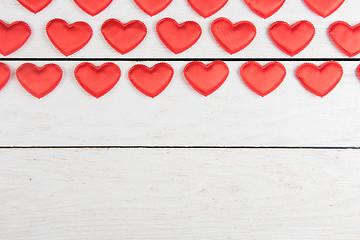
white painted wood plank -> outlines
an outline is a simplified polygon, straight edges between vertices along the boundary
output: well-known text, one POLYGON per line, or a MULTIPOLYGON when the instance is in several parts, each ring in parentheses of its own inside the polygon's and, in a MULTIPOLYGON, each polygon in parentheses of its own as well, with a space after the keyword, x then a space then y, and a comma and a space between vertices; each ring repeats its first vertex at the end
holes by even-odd
MULTIPOLYGON (((82 90, 73 77, 73 71, 78 62, 62 62, 58 63, 64 70, 64 79, 56 90, 47 97, 40 101, 32 97, 23 90, 16 80, 14 72, 21 62, 7 62, 2 58, 2 62, 9 64, 13 71, 11 81, 0 93, 0 146, 17 145, 202 145, 307 146, 358 146, 360 142, 359 105, 360 82, 355 75, 356 62, 342 63, 345 73, 343 80, 335 90, 324 99, 320 99, 305 91, 294 76, 295 70, 301 63, 285 62, 288 72, 287 78, 277 91, 263 99, 251 92, 242 82, 239 76, 239 69, 243 62, 228 63, 231 73, 228 80, 220 90, 206 99, 192 90, 183 77, 182 70, 187 62, 171 63, 175 70, 175 77, 167 90, 155 100, 151 100, 138 92, 127 79, 127 71, 136 63, 130 62, 116 62, 122 70, 122 78, 114 90, 100 100, 95 100, 82 90)), ((103 12, 94 18, 81 11, 72 0, 55 0, 43 11, 35 15, 27 11, 16 0, 8 0, 1 3, 0 13, 1 19, 10 22, 17 20, 23 20, 29 23, 33 30, 33 34, 26 45, 9 57, 62 57, 46 38, 45 26, 48 21, 56 17, 65 19, 70 22, 77 21, 87 21, 93 27, 94 35, 88 46, 71 57, 122 57, 108 46, 101 36, 100 29, 103 22, 109 18, 116 18, 125 22, 136 18, 145 22, 149 29, 149 34, 139 48, 124 57, 175 57, 160 42, 155 32, 155 24, 164 17, 173 17, 179 21, 192 20, 199 22, 204 32, 199 42, 191 49, 177 57, 231 57, 216 44, 210 32, 210 24, 214 19, 224 16, 234 21, 247 20, 254 22, 258 29, 258 35, 253 43, 245 50, 232 57, 287 57, 273 45, 267 35, 267 30, 271 23, 281 19, 292 23, 302 19, 310 20, 316 27, 317 33, 313 43, 297 57, 343 57, 342 53, 335 48, 328 38, 327 27, 336 20, 345 20, 352 24, 358 23, 357 12, 360 6, 360 1, 347 0, 339 10, 328 18, 324 19, 311 12, 301 0, 286 2, 280 11, 266 21, 251 12, 242 0, 232 0, 217 14, 207 19, 198 16, 190 7, 185 0, 175 0, 165 11, 154 17, 147 16, 130 0, 116 0, 103 12)), ((38 62, 39 66, 48 62, 38 62)), ((150 66, 156 63, 144 63, 150 66)))
MULTIPOLYGON (((206 98, 194 91, 186 81, 182 72, 187 62, 171 63, 175 70, 175 76, 168 88, 154 100, 143 95, 128 81, 127 72, 136 63, 128 62, 116 62, 122 70, 122 76, 117 86, 108 94, 99 100, 94 99, 81 88, 73 77, 73 72, 78 62, 56 62, 64 68, 64 78, 56 90, 41 100, 35 99, 22 88, 13 73, 10 83, 0 92, 0 145, 126 145, 242 145, 267 146, 271 145, 284 146, 358 146, 360 142, 360 83, 354 72, 358 63, 350 62, 344 65, 344 78, 331 94, 322 99, 306 91, 295 77, 295 71, 301 63, 289 62, 284 64, 288 70, 288 74, 283 84, 269 96, 262 98, 250 91, 240 78, 239 70, 243 62, 227 62, 230 69, 230 76, 223 86, 212 95, 206 98)), ((21 63, 13 62, 9 64, 15 70, 21 63)), ((146 62, 151 67, 154 62, 146 62)))
POLYGON ((329 150, 314 151, 309 150, 137 150, 50 150, 0 150, 0 239, 5 240, 45 240, 49 239, 60 240, 80 239, 84 240, 101 239, 198 239, 227 239, 300 240, 304 239, 315 240, 353 240, 360 239, 360 210, 359 151, 349 150, 345 151, 329 150))
POLYGON ((55 18, 62 18, 69 22, 82 21, 88 22, 92 26, 94 33, 93 38, 85 48, 70 57, 123 57, 105 42, 100 30, 103 23, 110 18, 116 18, 123 22, 127 22, 136 19, 143 21, 148 29, 148 34, 143 43, 134 51, 124 56, 127 57, 243 57, 288 57, 272 43, 267 33, 269 26, 276 21, 286 21, 292 24, 300 20, 309 20, 316 26, 316 36, 307 49, 296 57, 346 57, 333 45, 328 36, 327 29, 334 22, 340 20, 347 21, 353 25, 359 23, 358 12, 360 1, 356 0, 346 0, 342 7, 332 15, 325 19, 315 14, 300 0, 287 0, 278 13, 265 20, 261 18, 251 11, 242 0, 229 0, 228 4, 220 11, 205 20, 191 9, 186 0, 174 0, 166 10, 152 18, 140 10, 132 0, 116 0, 105 10, 97 16, 92 17, 84 12, 71 0, 55 0, 43 11, 35 15, 24 8, 15 0, 1 1, 0 15, 2 20, 8 22, 23 20, 31 26, 33 33, 26 45, 9 57, 65 57, 53 47, 46 35, 45 29, 47 22, 55 18), (240 53, 231 56, 218 45, 211 34, 210 25, 217 17, 226 17, 235 22, 247 19, 256 25, 258 33, 253 43, 240 53), (202 27, 203 35, 197 44, 189 50, 177 56, 163 46, 156 33, 156 23, 166 17, 171 17, 180 22, 192 20, 198 22, 202 27))

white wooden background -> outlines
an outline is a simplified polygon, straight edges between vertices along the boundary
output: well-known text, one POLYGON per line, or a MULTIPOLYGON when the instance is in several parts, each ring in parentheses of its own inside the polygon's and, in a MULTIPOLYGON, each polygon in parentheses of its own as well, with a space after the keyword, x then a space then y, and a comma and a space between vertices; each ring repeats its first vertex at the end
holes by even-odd
MULTIPOLYGON (((344 69, 344 78, 331 94, 322 99, 306 91, 295 77, 295 71, 303 62, 283 62, 288 72, 285 82, 269 96, 262 98, 250 91, 240 79, 239 70, 243 62, 228 62, 231 76, 219 90, 207 98, 200 95, 187 84, 181 71, 188 62, 169 62, 175 69, 174 79, 167 89, 156 99, 145 97, 132 86, 127 77, 128 70, 138 62, 116 61, 123 73, 117 87, 98 101, 87 94, 74 80, 73 71, 81 61, 51 61, 60 65, 64 71, 64 78, 56 90, 40 101, 26 92, 16 80, 14 72, 23 62, 8 61, 4 58, 0 61, 8 64, 13 72, 9 83, 0 93, 0 203, 0 240, 141 239, 294 239, 355 240, 360 239, 360 150, 339 149, 341 147, 360 147, 360 82, 354 72, 360 62, 341 62, 344 69), (123 149, 63 148, 67 146, 246 146, 262 147, 275 146, 281 149, 169 149, 141 149, 127 148, 123 149), (300 147, 331 147, 336 149, 300 149, 300 147), (17 150, 15 146, 31 147, 17 150)), ((307 58, 346 58, 328 39, 327 29, 333 21, 344 20, 353 25, 359 23, 360 0, 347 0, 337 12, 325 19, 311 12, 301 0, 288 0, 277 14, 265 20, 252 13, 241 0, 232 0, 218 13, 207 19, 198 16, 184 0, 176 0, 163 12, 151 18, 136 7, 132 0, 116 0, 103 12, 94 18, 81 11, 72 0, 55 0, 43 11, 35 15, 29 12, 14 0, 1 0, 0 18, 6 22, 23 20, 31 26, 33 34, 23 48, 8 57, 15 58, 63 58, 46 37, 45 26, 52 18, 63 18, 69 22, 86 21, 93 27, 94 35, 88 45, 70 58, 194 58, 283 58, 288 57, 273 45, 267 34, 268 27, 278 19, 292 23, 305 19, 310 21, 316 26, 316 35, 310 46, 296 57, 307 58), (233 21, 250 20, 256 25, 258 33, 253 43, 240 53, 230 56, 217 45, 210 32, 210 25, 216 18, 225 16, 233 21), (194 20, 202 26, 203 34, 198 43, 185 53, 175 55, 162 45, 155 32, 155 24, 164 17, 172 17, 179 21, 194 20), (121 56, 107 44, 101 35, 100 27, 108 18, 116 18, 124 22, 136 19, 145 22, 149 32, 143 43, 131 53, 121 56)), ((141 63, 151 66, 157 63, 149 61, 141 63)), ((51 62, 33 62, 41 65, 51 62)), ((99 65, 104 62, 94 61, 99 65)))

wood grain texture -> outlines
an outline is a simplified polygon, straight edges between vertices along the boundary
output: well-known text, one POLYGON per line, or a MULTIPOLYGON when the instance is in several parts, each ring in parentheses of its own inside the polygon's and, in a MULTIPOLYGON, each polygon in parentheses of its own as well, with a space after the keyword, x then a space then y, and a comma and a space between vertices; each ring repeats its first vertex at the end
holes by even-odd
MULTIPOLYGON (((5 63, 9 64, 13 72, 10 82, 0 93, 0 142, 0 146, 73 145, 162 145, 176 145, 187 146, 191 145, 302 146, 359 146, 360 140, 359 122, 360 116, 359 107, 360 83, 355 74, 358 62, 343 62, 345 75, 338 87, 326 98, 320 99, 307 92, 299 83, 295 77, 295 71, 302 62, 290 62, 284 63, 288 71, 285 81, 276 92, 263 99, 251 92, 239 78, 239 69, 244 62, 228 62, 231 73, 227 81, 219 91, 207 98, 198 95, 185 81, 182 72, 187 62, 170 62, 175 70, 175 77, 167 90, 154 100, 145 97, 134 88, 127 79, 127 72, 136 62, 116 62, 122 70, 122 76, 119 83, 110 93, 100 100, 93 99, 77 84, 73 76, 73 70, 79 62, 57 62, 64 70, 64 78, 57 89, 47 97, 40 101, 36 100, 23 90, 16 80, 14 71, 22 62, 9 62, 3 59, 5 63)), ((347 0, 339 10, 328 18, 324 19, 311 12, 302 1, 287 1, 278 13, 266 20, 262 19, 249 10, 242 0, 232 0, 218 13, 207 19, 203 19, 192 10, 185 0, 176 0, 163 12, 152 18, 143 13, 131 0, 116 0, 103 12, 96 17, 92 17, 83 12, 72 0, 54 1, 43 11, 35 15, 29 12, 15 1, 2 1, 0 11, 2 20, 9 22, 23 20, 29 23, 33 30, 33 35, 25 46, 9 57, 63 57, 51 44, 46 35, 45 30, 46 23, 53 18, 63 18, 69 22, 86 21, 93 27, 94 35, 88 46, 71 57, 118 57, 122 56, 109 47, 101 35, 100 28, 105 19, 116 18, 125 22, 135 19, 141 19, 148 27, 149 33, 144 42, 135 51, 123 57, 149 58, 156 57, 172 58, 177 57, 162 45, 155 32, 155 25, 161 19, 168 16, 173 17, 179 21, 192 20, 199 22, 204 31, 201 39, 192 49, 178 56, 183 58, 200 57, 230 57, 227 53, 217 45, 210 32, 210 24, 216 18, 225 16, 234 21, 250 20, 258 27, 258 34, 255 40, 248 48, 231 57, 286 57, 287 56, 274 46, 267 35, 267 29, 274 21, 283 20, 292 23, 304 19, 310 20, 316 27, 317 34, 310 46, 297 57, 343 57, 342 53, 334 47, 327 35, 327 29, 332 22, 341 19, 353 24, 358 23, 357 10, 360 6, 360 1, 347 0)), ((156 62, 144 62, 151 67, 156 62)), ((48 62, 36 62, 40 65, 48 62)))
MULTIPOLYGON (((250 91, 240 78, 239 69, 244 62, 227 62, 230 69, 230 76, 223 86, 214 94, 206 98, 195 92, 186 81, 182 72, 187 62, 172 62, 175 72, 174 78, 167 89, 154 100, 143 95, 132 86, 126 75, 135 62, 116 62, 122 70, 122 76, 116 87, 100 100, 96 100, 83 90, 74 78, 73 72, 78 62, 55 62, 62 66, 64 71, 64 78, 56 90, 42 100, 36 99, 26 92, 17 81, 14 72, 10 81, 0 94, 0 136, 0 146, 23 145, 30 146, 39 145, 56 146, 71 145, 120 145, 124 146, 135 145, 160 146, 173 145, 190 146, 194 145, 215 146, 233 145, 242 146, 358 146, 360 141, 360 82, 354 73, 358 63, 352 62, 344 64, 344 78, 331 94, 322 99, 306 91, 295 77, 295 71, 302 62, 289 62, 284 64, 287 68, 288 74, 283 84, 269 96, 262 98, 250 91)), ((13 62, 9 64, 15 70, 21 63, 13 62)), ((154 62, 144 62, 151 67, 154 62)), ((46 62, 36 62, 40 66, 46 62)))
POLYGON ((49 239, 60 240, 80 239, 84 240, 107 239, 198 239, 249 239, 284 240, 293 239, 326 240, 330 239, 345 240, 353 240, 360 239, 360 208, 359 151, 313 150, 140 150, 58 150, 0 150, 1 161, 0 168, 0 239, 5 240, 41 240, 49 239))

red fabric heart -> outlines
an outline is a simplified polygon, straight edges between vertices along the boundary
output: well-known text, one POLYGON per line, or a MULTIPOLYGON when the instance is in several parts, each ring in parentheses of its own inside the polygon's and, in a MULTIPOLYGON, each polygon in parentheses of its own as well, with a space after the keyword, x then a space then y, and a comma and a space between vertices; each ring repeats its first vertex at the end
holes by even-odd
POLYGON ((29 26, 29 25, 24 22, 20 22, 18 21, 8 25, 2 21, 0 19, 0 53, 5 56, 6 56, 14 52, 24 45, 30 36, 31 34, 31 30, 29 26))
POLYGON ((251 10, 259 16, 265 19, 271 16, 277 12, 283 5, 285 1, 286 0, 244 0, 251 10))
POLYGON ((288 55, 293 56, 299 53, 303 50, 309 45, 313 38, 315 34, 315 27, 310 22, 306 21, 300 21, 293 25, 292 26, 285 22, 280 21, 274 23, 270 26, 269 33, 272 40, 276 45, 280 49, 288 55))
POLYGON ((10 68, 5 64, 4 63, 0 63, 0 90, 6 85, 9 80, 11 72, 10 68))
POLYGON ((16 75, 20 83, 24 88, 28 92, 35 97, 39 99, 47 95, 55 89, 61 80, 63 74, 62 70, 58 65, 52 64, 48 64, 40 68, 33 64, 29 63, 25 63, 18 68, 16 72, 16 75))
POLYGON ((66 56, 71 55, 83 48, 90 40, 92 36, 92 29, 87 23, 83 22, 77 22, 70 25, 65 21, 61 19, 53 19, 48 23, 46 28, 47 34, 50 40, 55 47, 62 53, 66 56))
POLYGON ((90 63, 85 62, 77 66, 74 72, 75 77, 84 90, 94 97, 99 98, 103 96, 111 90, 116 85, 120 78, 121 74, 120 68, 116 64, 112 63, 106 63, 98 67, 90 63))
POLYGON ((263 97, 269 94, 279 87, 283 81, 286 75, 286 69, 281 63, 277 62, 273 62, 266 64, 268 65, 263 66, 256 62, 248 62, 241 67, 240 74, 243 80, 248 87, 257 94, 263 97))
POLYGON ((329 34, 332 40, 339 49, 345 54, 350 57, 353 57, 360 53, 360 24, 353 26, 352 26, 345 22, 344 22, 339 21, 332 24, 329 29, 329 34))
POLYGON ((117 51, 122 54, 126 54, 134 49, 142 42, 145 37, 147 33, 147 29, 145 25, 141 22, 136 20, 125 24, 122 23, 116 19, 108 19, 102 26, 101 30, 104 37, 111 47, 112 47, 117 51))
POLYGON ((30 11, 36 14, 48 6, 52 1, 53 0, 18 0, 19 3, 24 7, 30 11))
POLYGON ((168 7, 172 1, 173 0, 134 0, 134 1, 139 7, 141 9, 146 13, 151 16, 153 16, 159 13, 168 7))
POLYGON ((247 21, 242 21, 234 24, 229 20, 225 18, 218 18, 212 23, 211 28, 213 34, 215 39, 224 50, 231 54, 236 53, 248 46, 252 42, 256 35, 256 28, 251 22, 247 21))
POLYGON ((205 18, 206 18, 216 13, 217 12, 227 4, 228 0, 188 0, 188 2, 193 9, 200 15, 205 18))
POLYGON ((343 4, 345 0, 304 0, 304 1, 309 8, 314 12, 319 15, 325 18, 333 13, 343 4))
POLYGON ((81 9, 87 13, 92 16, 94 16, 98 14, 104 10, 111 4, 112 0, 74 0, 74 1, 81 9))
POLYGON ((188 49, 196 43, 200 37, 202 32, 200 25, 195 22, 191 21, 185 22, 179 25, 174 19, 168 18, 164 18, 158 22, 157 27, 157 32, 160 39, 167 48, 176 54, 183 52, 188 49))
POLYGON ((334 89, 341 79, 343 75, 343 68, 339 63, 335 62, 328 62, 319 67, 313 64, 307 63, 301 65, 298 69, 296 73, 297 77, 301 83, 307 90, 316 95, 322 97, 326 96, 329 93, 334 89))
POLYGON ((215 61, 208 65, 206 65, 200 62, 191 62, 185 67, 184 72, 185 77, 190 85, 199 93, 205 96, 209 96, 210 95, 220 88, 227 78, 229 74, 229 70, 227 65, 221 61, 215 61))
POLYGON ((144 65, 139 64, 132 67, 129 72, 129 78, 133 85, 141 92, 147 96, 154 98, 166 89, 173 78, 174 72, 173 68, 169 64, 165 63, 160 63, 151 68, 144 65))

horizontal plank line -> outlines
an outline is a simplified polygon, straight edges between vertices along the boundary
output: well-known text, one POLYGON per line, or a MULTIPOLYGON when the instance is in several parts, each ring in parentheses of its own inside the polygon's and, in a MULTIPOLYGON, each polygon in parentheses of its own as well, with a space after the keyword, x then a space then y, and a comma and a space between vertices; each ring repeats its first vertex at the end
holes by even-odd
POLYGON ((0 146, 0 149, 273 149, 296 150, 307 150, 305 149, 314 150, 360 150, 360 146, 351 146, 337 147, 331 146, 327 147, 311 146, 0 146))
POLYGON ((218 61, 216 60, 232 62, 237 61, 278 61, 289 62, 293 61, 298 62, 315 61, 330 61, 349 62, 353 62, 360 61, 360 58, 2 58, 0 61, 34 61, 32 62, 41 61, 149 61, 160 62, 165 61, 169 62, 190 61, 218 61))

